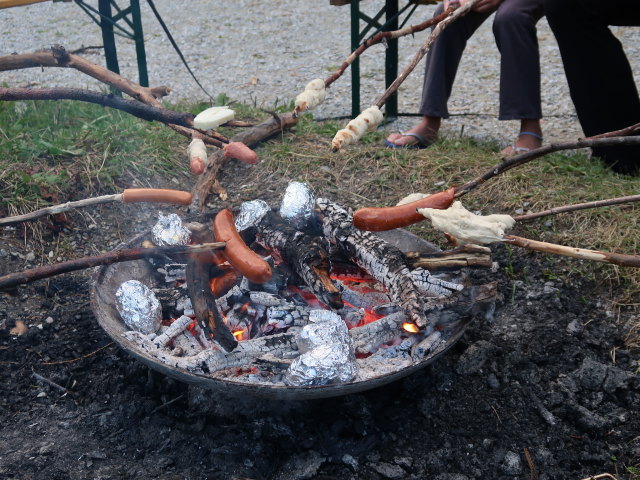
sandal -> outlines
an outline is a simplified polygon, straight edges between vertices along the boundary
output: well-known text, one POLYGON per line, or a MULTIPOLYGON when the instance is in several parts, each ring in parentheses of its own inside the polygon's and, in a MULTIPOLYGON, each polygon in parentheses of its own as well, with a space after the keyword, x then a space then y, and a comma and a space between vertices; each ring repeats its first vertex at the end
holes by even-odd
MULTIPOLYGON (((513 156, 524 153, 529 152, 531 149, 527 147, 519 147, 514 144, 510 145, 501 151, 501 154, 505 156, 513 156)), ((542 143, 543 137, 533 132, 523 131, 519 133, 518 137, 524 135, 528 135, 540 140, 542 143)))
POLYGON ((388 148, 395 149, 423 149, 428 147, 435 141, 426 139, 421 135, 416 133, 410 132, 398 132, 402 138, 404 136, 412 137, 416 140, 413 142, 401 145, 391 142, 393 141, 385 140, 384 143, 388 148))

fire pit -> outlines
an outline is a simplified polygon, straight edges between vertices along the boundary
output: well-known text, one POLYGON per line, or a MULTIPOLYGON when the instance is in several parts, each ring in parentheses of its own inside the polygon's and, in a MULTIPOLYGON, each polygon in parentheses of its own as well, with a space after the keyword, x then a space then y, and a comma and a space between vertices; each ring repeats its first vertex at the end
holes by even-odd
MULTIPOLYGON (((182 381, 229 394, 292 399, 324 398, 367 390, 392 382, 428 365, 446 352, 461 337, 472 318, 491 314, 495 297, 495 284, 471 286, 466 269, 431 274, 407 260, 438 252, 435 246, 406 231, 398 229, 358 239, 340 237, 330 252, 326 272, 309 256, 318 255, 302 231, 309 228, 292 222, 296 240, 303 243, 298 254, 273 237, 291 229, 280 223, 287 213, 281 207, 280 216, 270 210, 256 231, 248 235, 253 249, 268 259, 274 274, 262 286, 226 269, 214 268, 218 276, 207 280, 205 295, 194 295, 194 259, 140 260, 101 267, 95 276, 91 299, 92 307, 100 325, 124 349, 153 369, 182 381), (162 304, 162 325, 156 334, 134 331, 124 323, 119 298, 123 284, 138 281, 156 294, 162 304), (211 320, 202 322, 202 308, 215 309, 224 321, 223 329, 234 336, 224 341, 224 332, 211 320), (321 378, 327 366, 314 364, 321 353, 321 363, 328 357, 335 357, 333 377, 328 380, 321 378), (361 241, 374 249, 345 256, 346 246, 361 241), (337 347, 324 338, 333 331, 347 343, 337 347), (387 258, 409 263, 406 269, 387 268, 387 258), (416 295, 411 286, 428 282, 424 294, 416 295), (378 252, 384 267, 375 266, 379 259, 370 258, 371 251, 378 252), (381 277, 404 276, 394 284, 381 277), (362 269, 383 268, 373 276, 362 269), (189 288, 193 310, 184 297, 189 288), (216 306, 201 296, 209 297, 209 287, 216 306), (296 267, 296 259, 290 255, 306 259, 296 267)), ((122 248, 135 247, 155 237, 150 231, 129 240, 122 248)), ((318 201, 325 220, 334 204, 318 201)), ((206 238, 212 234, 210 228, 199 226, 197 236, 206 238)), ((198 218, 202 226, 210 225, 211 215, 198 218)), ((344 218, 335 225, 344 227, 344 218)), ((338 205, 339 216, 345 212, 338 205)))

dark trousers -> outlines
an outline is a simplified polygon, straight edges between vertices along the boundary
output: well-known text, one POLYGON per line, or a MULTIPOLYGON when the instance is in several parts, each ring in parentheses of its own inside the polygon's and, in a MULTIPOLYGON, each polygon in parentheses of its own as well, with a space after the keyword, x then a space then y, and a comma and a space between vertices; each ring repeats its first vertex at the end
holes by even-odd
MULTIPOLYGON (((536 23, 543 15, 543 0, 504 0, 497 9, 493 25, 493 32, 501 55, 499 120, 521 119, 538 119, 542 117, 540 94, 540 70, 536 23)), ((427 57, 421 106, 419 112, 423 115, 444 118, 448 118, 447 102, 450 96, 460 60, 468 40, 476 30, 492 13, 482 13, 470 12, 444 29, 433 45, 427 57)), ((443 9, 442 5, 436 10, 435 15, 439 15, 443 9)))
MULTIPOLYGON (((640 101, 629 63, 620 43, 609 29, 608 25, 640 25, 640 2, 636 0, 618 0, 614 2, 603 0, 545 0, 544 6, 549 24, 558 42, 571 95, 580 122, 585 135, 590 136, 623 128, 640 122, 640 101)), ((640 166, 640 147, 614 147, 605 149, 594 149, 593 154, 600 157, 615 170, 624 173, 635 173, 640 166)))

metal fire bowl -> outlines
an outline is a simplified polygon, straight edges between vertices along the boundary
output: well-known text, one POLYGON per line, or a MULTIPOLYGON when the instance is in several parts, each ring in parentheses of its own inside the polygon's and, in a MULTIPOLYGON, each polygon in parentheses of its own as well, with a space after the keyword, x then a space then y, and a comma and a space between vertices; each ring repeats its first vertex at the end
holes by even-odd
MULTIPOLYGON (((91 306, 100 325, 112 339, 126 351, 151 368, 177 380, 233 396, 253 395, 258 397, 291 400, 319 399, 355 393, 379 387, 407 376, 425 367, 444 354, 463 334, 470 321, 460 322, 455 328, 443 330, 444 348, 440 348, 433 354, 411 365, 389 373, 365 380, 324 386, 293 387, 282 385, 256 385, 229 379, 220 379, 175 368, 161 362, 140 351, 122 335, 127 329, 120 317, 115 304, 115 292, 122 283, 129 280, 138 280, 150 287, 158 285, 157 274, 151 264, 145 260, 137 260, 99 267, 94 277, 91 292, 91 306)), ((405 252, 412 251, 432 252, 439 250, 434 245, 406 231, 398 229, 379 235, 405 252)), ((144 239, 150 239, 150 232, 146 232, 121 245, 118 249, 138 247, 144 239)))

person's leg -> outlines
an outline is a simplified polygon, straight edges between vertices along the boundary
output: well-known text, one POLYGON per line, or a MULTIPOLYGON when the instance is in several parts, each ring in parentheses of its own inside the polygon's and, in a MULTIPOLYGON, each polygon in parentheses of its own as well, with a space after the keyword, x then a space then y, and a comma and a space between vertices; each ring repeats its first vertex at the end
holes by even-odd
POLYGON ((500 103, 499 120, 521 119, 520 133, 513 146, 502 151, 505 156, 541 146, 542 140, 541 119, 540 70, 539 53, 536 28, 536 24, 543 15, 543 0, 505 0, 497 10, 493 25, 493 31, 501 57, 500 90, 500 103))
MULTIPOLYGON (((428 143, 436 139, 442 118, 448 118, 447 101, 451 93, 459 63, 467 41, 476 30, 491 13, 481 14, 474 12, 470 12, 444 29, 432 46, 426 58, 422 97, 419 113, 423 115, 422 120, 407 132, 417 135, 428 143)), ((399 134, 393 134, 388 137, 387 141, 399 146, 416 144, 416 138, 412 136, 403 136, 399 134)), ((443 9, 441 4, 435 11, 434 16, 439 15, 443 9)))
MULTIPOLYGON (((619 129, 640 122, 640 101, 630 66, 620 43, 609 29, 607 25, 640 25, 640 11, 637 0, 621 0, 613 3, 602 0, 545 0, 545 13, 559 46, 572 99, 585 136, 590 136, 619 129)), ((604 149, 594 149, 593 154, 601 158, 615 170, 622 173, 637 173, 640 166, 640 147, 612 147, 604 149)))

